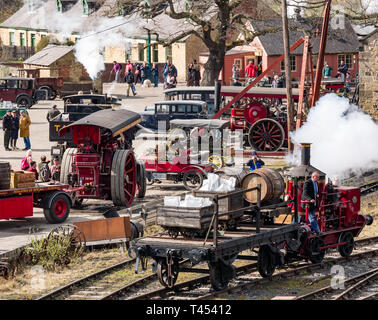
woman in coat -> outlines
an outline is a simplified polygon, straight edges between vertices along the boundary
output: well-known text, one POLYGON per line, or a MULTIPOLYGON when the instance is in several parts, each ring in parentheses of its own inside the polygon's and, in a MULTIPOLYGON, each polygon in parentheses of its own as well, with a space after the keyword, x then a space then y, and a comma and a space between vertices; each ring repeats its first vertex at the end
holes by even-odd
POLYGON ((18 111, 14 110, 12 112, 12 119, 11 117, 12 122, 12 126, 10 132, 10 140, 11 148, 14 150, 18 150, 17 145, 16 147, 18 137, 19 125, 19 117, 17 116, 17 112, 18 111))
POLYGON ((29 115, 28 115, 23 111, 21 111, 21 115, 19 123, 20 133, 20 138, 21 136, 24 140, 25 148, 22 150, 27 150, 31 148, 30 137, 30 131, 29 129, 31 122, 29 115))

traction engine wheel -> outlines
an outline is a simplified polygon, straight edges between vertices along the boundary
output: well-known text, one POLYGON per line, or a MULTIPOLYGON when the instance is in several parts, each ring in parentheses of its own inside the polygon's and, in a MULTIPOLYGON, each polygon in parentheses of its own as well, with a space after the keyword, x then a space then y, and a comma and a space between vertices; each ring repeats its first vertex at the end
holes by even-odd
POLYGON ((68 184, 68 174, 73 172, 75 171, 72 166, 74 159, 73 154, 77 153, 77 148, 67 148, 64 153, 62 159, 61 163, 60 182, 64 184, 68 184))
POLYGON ((350 232, 344 232, 340 235, 338 243, 348 242, 344 245, 340 246, 338 246, 338 250, 340 254, 342 257, 346 257, 350 256, 353 251, 354 247, 354 238, 352 233, 350 232))
POLYGON ((209 156, 208 161, 213 164, 216 168, 217 170, 221 169, 224 165, 224 163, 223 158, 219 155, 214 154, 209 156))
POLYGON ((248 135, 249 145, 257 151, 276 151, 281 148, 284 142, 285 137, 285 133, 283 128, 280 123, 272 119, 265 118, 257 121, 250 127, 248 135))
POLYGON ((168 268, 167 258, 163 258, 165 259, 160 259, 157 264, 157 273, 159 281, 163 286, 170 288, 172 288, 176 282, 178 277, 179 272, 178 269, 178 264, 177 260, 171 260, 170 263, 170 268, 168 268))
POLYGON ((185 172, 183 176, 183 183, 185 187, 188 191, 195 190, 199 189, 202 185, 203 183, 203 175, 199 172, 195 170, 190 170, 186 172, 185 172))
POLYGON ((260 274, 263 278, 268 278, 272 276, 274 272, 276 267, 274 254, 268 245, 264 245, 259 248, 258 257, 258 270, 260 274))
POLYGON ((111 177, 111 195, 114 205, 120 206, 124 206, 129 207, 132 203, 135 195, 136 189, 137 171, 135 158, 133 154, 130 150, 116 150, 114 154, 112 162, 111 177))
POLYGON ((143 161, 137 160, 137 197, 140 198, 144 198, 146 193, 147 185, 147 178, 146 174, 145 165, 143 161))

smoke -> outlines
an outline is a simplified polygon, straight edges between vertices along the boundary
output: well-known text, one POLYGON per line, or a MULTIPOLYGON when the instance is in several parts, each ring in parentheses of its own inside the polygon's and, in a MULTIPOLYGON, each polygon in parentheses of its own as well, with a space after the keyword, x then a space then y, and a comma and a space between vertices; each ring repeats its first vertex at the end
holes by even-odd
POLYGON ((34 10, 30 18, 33 27, 41 29, 47 29, 49 32, 58 34, 57 38, 60 42, 64 42, 75 33, 80 35, 75 45, 74 51, 76 59, 84 66, 88 74, 93 80, 97 78, 99 72, 105 70, 105 47, 109 47, 122 48, 123 50, 130 51, 130 42, 126 41, 127 36, 133 34, 135 26, 132 22, 138 19, 119 17, 109 18, 105 17, 105 13, 100 9, 94 14, 87 17, 83 15, 83 8, 80 0, 74 5, 63 13, 57 12, 56 1, 44 1, 39 3, 39 6, 34 10))
MULTIPOLYGON (((315 167, 326 173, 329 177, 335 175, 341 178, 352 172, 358 173, 364 170, 374 169, 378 167, 378 124, 374 120, 355 105, 350 104, 348 99, 332 93, 323 96, 310 111, 307 117, 307 121, 298 131, 290 133, 293 140, 297 144, 305 142, 312 143, 311 148, 311 164, 315 167)), ((289 155, 288 160, 291 160, 297 156, 289 155)))

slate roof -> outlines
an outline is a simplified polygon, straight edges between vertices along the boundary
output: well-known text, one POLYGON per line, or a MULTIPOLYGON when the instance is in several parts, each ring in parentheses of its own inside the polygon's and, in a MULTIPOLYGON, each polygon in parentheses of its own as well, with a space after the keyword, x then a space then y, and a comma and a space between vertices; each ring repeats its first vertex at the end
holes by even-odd
POLYGON ((49 66, 56 61, 68 53, 73 50, 74 46, 47 45, 44 49, 43 49, 24 61, 24 64, 28 64, 44 66, 49 66))
MULTIPOLYGON (((333 29, 331 23, 329 26, 326 47, 326 53, 330 54, 358 52, 359 43, 356 35, 349 20, 345 19, 344 29, 333 29)), ((321 30, 322 28, 322 18, 303 18, 298 20, 290 19, 289 22, 289 39, 290 45, 294 44, 299 38, 307 35, 310 36, 310 41, 313 46, 311 51, 318 54, 321 30), (319 35, 316 38, 315 31, 319 27, 319 35)), ((259 36, 258 37, 268 56, 283 55, 282 19, 268 19, 266 20, 254 20, 250 22, 254 30, 263 30, 267 28, 275 28, 280 30, 280 31, 259 36)), ((292 52, 295 54, 303 54, 303 46, 301 46, 292 52)))

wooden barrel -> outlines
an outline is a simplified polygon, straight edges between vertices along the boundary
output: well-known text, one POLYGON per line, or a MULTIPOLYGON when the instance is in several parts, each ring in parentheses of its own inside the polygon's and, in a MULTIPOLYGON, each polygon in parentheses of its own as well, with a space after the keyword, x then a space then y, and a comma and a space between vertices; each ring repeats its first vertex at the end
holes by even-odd
POLYGON ((237 188, 241 188, 241 183, 243 179, 247 174, 248 172, 247 173, 244 169, 234 168, 229 168, 225 167, 221 169, 216 171, 215 173, 224 179, 228 179, 232 177, 234 177, 236 178, 236 182, 235 187, 237 188))
POLYGON ((269 178, 273 186, 273 194, 272 199, 277 199, 284 193, 285 189, 285 183, 283 178, 279 172, 273 169, 269 168, 262 168, 258 169, 258 170, 265 173, 269 178))
MULTIPOLYGON (((261 184, 261 201, 266 201, 274 199, 278 199, 283 193, 285 189, 285 185, 284 181, 282 177, 276 170, 267 168, 261 168, 253 171, 247 175, 243 178, 241 187, 245 190, 251 188, 255 187, 259 184, 261 184)), ((257 203, 257 192, 255 191, 245 192, 244 197, 248 202, 253 203, 257 203)))
POLYGON ((9 189, 10 187, 11 171, 9 162, 2 162, 4 161, 0 162, 0 190, 9 189))
MULTIPOLYGON (((245 176, 242 180, 241 184, 241 188, 245 190, 255 187, 259 184, 261 184, 261 201, 268 200, 272 198, 272 194, 273 188, 272 184, 269 178, 265 173, 258 170, 254 170, 245 176)), ((255 190, 244 193, 244 197, 248 202, 253 203, 257 203, 257 192, 255 190)))

